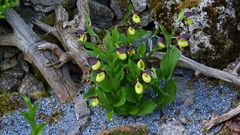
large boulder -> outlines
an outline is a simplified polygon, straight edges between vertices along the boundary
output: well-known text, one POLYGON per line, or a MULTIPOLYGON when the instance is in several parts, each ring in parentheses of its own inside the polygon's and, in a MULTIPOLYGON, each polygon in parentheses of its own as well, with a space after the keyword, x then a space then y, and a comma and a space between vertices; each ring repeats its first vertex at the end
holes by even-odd
POLYGON ((165 1, 163 0, 150 0, 149 6, 152 13, 153 17, 157 22, 166 26, 170 32, 173 26, 174 25, 168 25, 176 23, 177 13, 182 9, 193 12, 195 14, 192 18, 194 24, 188 27, 179 24, 178 31, 175 33, 179 34, 183 32, 186 32, 190 34, 190 56, 195 59, 210 66, 221 68, 225 67, 231 62, 235 60, 239 56, 240 52, 239 31, 238 32, 237 27, 239 20, 239 16, 237 11, 239 11, 240 3, 239 1, 231 0, 223 0, 217 1, 207 0, 181 1, 177 2, 174 0, 165 1))
POLYGON ((62 0, 25 0, 25 5, 31 5, 36 11, 45 12, 49 12, 53 10, 54 10, 55 6, 58 4, 62 3, 64 1, 62 0))
POLYGON ((110 27, 112 25, 113 17, 114 19, 114 14, 112 10, 106 6, 95 1, 89 1, 90 15, 91 21, 93 26, 95 26, 102 29, 110 27))

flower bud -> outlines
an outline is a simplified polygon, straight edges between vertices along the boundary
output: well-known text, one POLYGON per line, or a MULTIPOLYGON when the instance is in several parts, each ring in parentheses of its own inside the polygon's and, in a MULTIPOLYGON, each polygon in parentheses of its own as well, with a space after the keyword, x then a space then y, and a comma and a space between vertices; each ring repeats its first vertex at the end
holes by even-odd
POLYGON ((138 81, 135 86, 135 92, 138 94, 142 94, 143 92, 143 88, 142 84, 138 81))
POLYGON ((99 103, 99 102, 98 98, 94 98, 91 102, 91 105, 94 107, 98 105, 99 103))
POLYGON ((185 20, 185 24, 190 25, 194 24, 193 23, 193 20, 188 18, 188 19, 185 20))
POLYGON ((144 70, 145 66, 145 64, 143 60, 141 59, 137 62, 137 66, 140 70, 144 70))
POLYGON ((184 15, 186 18, 189 18, 194 15, 194 13, 189 11, 187 12, 185 12, 184 15))
POLYGON ((89 63, 92 67, 93 70, 98 70, 100 68, 101 64, 101 63, 97 58, 91 57, 87 59, 89 63))
POLYGON ((117 57, 122 60, 125 60, 127 57, 126 51, 126 47, 125 46, 121 46, 123 47, 120 47, 116 49, 117 57))
POLYGON ((181 47, 185 47, 189 46, 189 44, 187 40, 183 39, 179 39, 178 41, 177 39, 178 46, 181 47))
POLYGON ((182 34, 178 37, 177 42, 179 47, 185 47, 189 46, 188 38, 189 40, 190 36, 187 34, 182 34))
POLYGON ((141 22, 141 18, 136 14, 133 14, 132 19, 134 23, 140 23, 141 22))
POLYGON ((85 34, 81 34, 79 38, 79 41, 82 42, 86 42, 87 40, 87 35, 85 34))
POLYGON ((149 83, 151 82, 151 74, 150 76, 151 72, 150 74, 148 72, 144 72, 142 75, 142 78, 144 82, 149 83))
POLYGON ((166 47, 165 43, 165 39, 161 37, 160 36, 157 40, 157 44, 160 49, 162 49, 166 47))
POLYGON ((130 35, 134 35, 136 31, 133 27, 129 27, 128 30, 128 34, 130 35))
POLYGON ((96 77, 96 82, 98 82, 98 83, 104 80, 105 78, 105 72, 103 71, 99 73, 98 73, 96 77))
POLYGON ((130 55, 135 54, 135 50, 133 46, 129 46, 128 49, 127 53, 130 55))
POLYGON ((185 14, 184 14, 186 18, 184 22, 185 22, 186 25, 192 25, 193 23, 192 16, 194 15, 193 12, 192 12, 188 11, 190 12, 185 12, 185 14))

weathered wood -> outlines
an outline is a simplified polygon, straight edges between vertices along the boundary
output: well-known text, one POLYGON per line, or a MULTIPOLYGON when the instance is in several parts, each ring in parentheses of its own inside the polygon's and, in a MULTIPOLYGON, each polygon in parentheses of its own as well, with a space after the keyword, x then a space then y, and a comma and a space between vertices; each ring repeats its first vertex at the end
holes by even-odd
MULTIPOLYGON (((85 17, 90 15, 89 14, 88 0, 77 0, 77 5, 78 13, 74 16, 73 20, 67 20, 69 19, 68 14, 64 8, 60 5, 56 8, 55 12, 56 16, 56 23, 54 26, 50 26, 45 24, 38 21, 34 22, 35 26, 36 25, 43 30, 55 36, 61 43, 65 50, 66 51, 70 54, 72 60, 80 67, 83 72, 83 80, 85 79, 84 78, 88 77, 90 70, 89 65, 87 59, 89 56, 87 53, 86 49, 79 43, 78 38, 75 33, 78 30, 83 30, 83 32, 86 28, 85 19, 85 17)), ((45 49, 49 49, 48 45, 47 47, 46 45, 45 49)))
POLYGON ((213 118, 209 121, 207 122, 203 128, 203 132, 204 130, 205 132, 209 130, 214 126, 230 119, 239 114, 240 114, 240 105, 237 106, 237 107, 224 114, 213 118))
MULTIPOLYGON (((200 74, 202 74, 206 76, 211 77, 225 81, 240 86, 240 77, 234 74, 233 74, 223 71, 209 67, 205 65, 199 63, 182 55, 181 55, 180 59, 178 63, 178 67, 179 66, 190 69, 194 70, 197 75, 200 74)), ((162 59, 164 57, 165 53, 161 52, 155 52, 157 53, 153 54, 153 57, 160 59, 162 59)))
MULTIPOLYGON (((9 42, 18 48, 24 53, 25 57, 25 59, 36 66, 42 74, 50 86, 53 90, 60 102, 65 102, 70 100, 74 97, 75 97, 78 89, 77 88, 74 84, 74 83, 71 79, 67 67, 64 67, 57 69, 50 67, 49 68, 45 66, 47 63, 51 63, 57 59, 59 59, 57 57, 48 51, 44 51, 38 50, 38 45, 40 45, 44 43, 46 43, 46 41, 42 42, 40 37, 34 32, 13 9, 8 9, 5 13, 6 19, 13 29, 14 31, 14 42, 9 42)), ((5 43, 0 41, 0 45, 5 43)), ((4 39, 4 36, 2 36, 2 39, 4 39)))

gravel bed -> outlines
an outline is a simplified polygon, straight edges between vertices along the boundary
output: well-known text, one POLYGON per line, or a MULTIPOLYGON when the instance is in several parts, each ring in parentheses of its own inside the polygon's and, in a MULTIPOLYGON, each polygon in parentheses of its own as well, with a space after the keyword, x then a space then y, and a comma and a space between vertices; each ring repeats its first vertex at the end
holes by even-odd
MULTIPOLYGON (((167 121, 170 120, 175 119, 180 122, 182 118, 186 119, 186 123, 183 124, 186 133, 196 135, 201 134, 200 130, 201 130, 204 120, 208 120, 214 113, 221 114, 226 112, 231 106, 232 101, 236 98, 237 94, 238 93, 223 84, 214 86, 207 84, 202 81, 198 80, 194 81, 193 73, 189 71, 183 70, 177 70, 175 73, 178 84, 178 92, 176 100, 172 104, 167 106, 162 110, 157 110, 153 113, 149 115, 142 117, 131 117, 133 116, 126 117, 115 115, 112 121, 107 121, 105 117, 106 110, 100 107, 90 108, 91 112, 91 117, 88 126, 83 130, 82 135, 89 135, 94 134, 99 131, 103 129, 129 124, 142 123, 146 124, 150 130, 150 135, 161 134, 161 127, 163 123, 164 125, 163 119, 164 117, 167 121)), ((52 122, 45 128, 44 135, 54 135, 63 133, 69 128, 77 122, 76 117, 74 111, 74 104, 70 103, 63 105, 57 102, 53 96, 52 97, 39 99, 34 103, 40 103, 40 107, 38 112, 38 116, 43 115, 53 116, 57 112, 61 112, 60 117, 57 122, 52 122)), ((0 120, 0 135, 25 135, 30 133, 29 126, 22 116, 20 112, 23 109, 19 109, 10 114, 5 114, 0 120)), ((41 118, 39 121, 40 122, 44 121, 41 118)))

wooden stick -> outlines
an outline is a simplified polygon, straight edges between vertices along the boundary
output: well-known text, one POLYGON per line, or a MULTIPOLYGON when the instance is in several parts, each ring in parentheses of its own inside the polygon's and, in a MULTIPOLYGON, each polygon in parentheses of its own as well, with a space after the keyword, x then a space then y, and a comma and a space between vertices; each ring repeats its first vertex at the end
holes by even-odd
POLYGON ((232 118, 240 113, 240 105, 237 106, 237 107, 224 114, 213 118, 205 124, 205 125, 202 130, 205 132, 206 132, 212 128, 214 126, 228 120, 232 118))
MULTIPOLYGON (((179 62, 178 61, 178 66, 179 66, 190 69, 194 70, 197 74, 202 74, 206 76, 211 77, 225 81, 240 86, 240 77, 236 75, 223 71, 209 67, 197 62, 182 55, 181 56, 179 62)), ((162 59, 164 57, 165 53, 161 52, 155 52, 157 53, 153 54, 153 57, 160 59, 162 59)))

